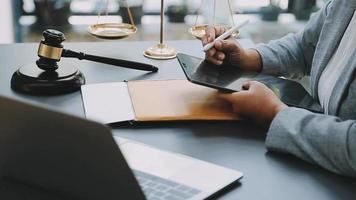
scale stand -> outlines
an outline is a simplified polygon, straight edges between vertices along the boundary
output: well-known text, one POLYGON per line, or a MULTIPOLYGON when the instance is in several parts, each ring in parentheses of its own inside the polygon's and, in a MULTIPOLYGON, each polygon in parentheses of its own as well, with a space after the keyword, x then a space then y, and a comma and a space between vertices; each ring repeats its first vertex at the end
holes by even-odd
POLYGON ((152 59, 163 60, 172 59, 176 57, 177 55, 177 51, 173 48, 168 46, 163 43, 163 27, 164 19, 163 21, 164 11, 164 0, 161 0, 160 22, 160 43, 152 47, 151 47, 144 52, 144 56, 152 59))

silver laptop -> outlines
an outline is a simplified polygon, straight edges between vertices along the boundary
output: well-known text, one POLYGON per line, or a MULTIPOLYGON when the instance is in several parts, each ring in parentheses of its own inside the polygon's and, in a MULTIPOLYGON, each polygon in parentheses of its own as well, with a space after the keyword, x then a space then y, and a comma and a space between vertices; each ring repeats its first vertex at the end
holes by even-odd
MULTIPOLYGON (((0 96, 0 171, 3 183, 8 181, 34 188, 57 197, 80 199, 167 199, 171 200, 186 199, 205 199, 237 181, 242 177, 242 173, 183 155, 165 151, 133 141, 122 138, 113 138, 109 129, 105 126, 94 122, 22 103, 0 96)), ((5 197, 1 193, 5 190, 0 190, 0 197, 5 197)))

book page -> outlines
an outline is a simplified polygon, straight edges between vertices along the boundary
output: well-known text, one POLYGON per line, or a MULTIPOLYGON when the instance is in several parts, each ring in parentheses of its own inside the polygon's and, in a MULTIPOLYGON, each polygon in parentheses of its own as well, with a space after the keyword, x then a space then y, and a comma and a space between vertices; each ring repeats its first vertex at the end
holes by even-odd
POLYGON ((86 118, 97 121, 102 123, 107 124, 126 121, 131 121, 135 119, 130 97, 128 91, 126 82, 119 82, 115 83, 104 83, 84 85, 81 88, 82 95, 84 106, 86 118))

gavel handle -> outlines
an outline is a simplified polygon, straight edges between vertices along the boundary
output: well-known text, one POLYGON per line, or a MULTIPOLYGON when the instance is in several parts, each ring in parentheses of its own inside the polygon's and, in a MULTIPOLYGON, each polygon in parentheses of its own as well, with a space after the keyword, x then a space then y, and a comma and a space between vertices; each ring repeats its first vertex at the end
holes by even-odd
POLYGON ((80 60, 86 60, 107 64, 132 69, 147 71, 156 72, 158 71, 158 68, 152 65, 147 64, 138 62, 125 60, 119 59, 110 58, 92 55, 83 53, 84 52, 76 52, 71 50, 65 49, 63 49, 62 56, 63 57, 77 58, 80 60))

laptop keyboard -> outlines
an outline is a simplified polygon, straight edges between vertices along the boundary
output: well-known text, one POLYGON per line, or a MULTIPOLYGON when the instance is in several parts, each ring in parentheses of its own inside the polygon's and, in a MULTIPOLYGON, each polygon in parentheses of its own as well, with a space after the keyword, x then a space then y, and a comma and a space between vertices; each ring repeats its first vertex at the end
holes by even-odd
POLYGON ((200 193, 201 191, 195 188, 178 183, 165 179, 149 174, 137 170, 133 170, 133 171, 138 182, 145 195, 148 200, 184 200, 189 199, 200 193))

